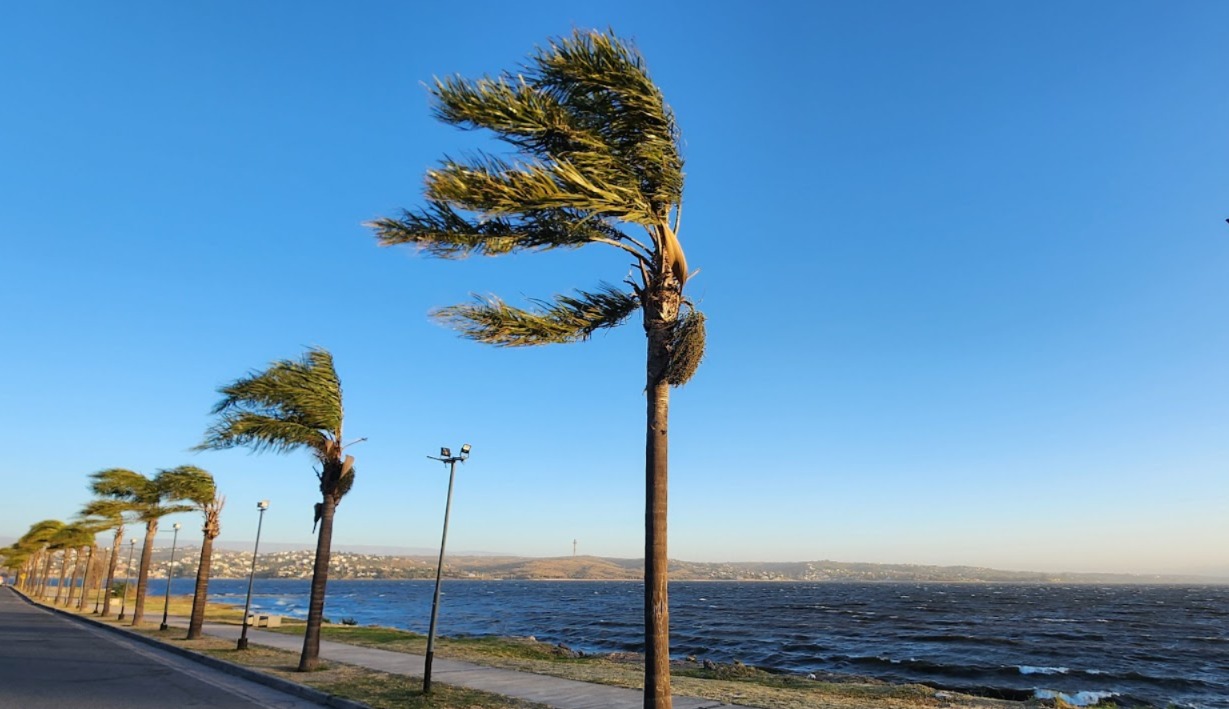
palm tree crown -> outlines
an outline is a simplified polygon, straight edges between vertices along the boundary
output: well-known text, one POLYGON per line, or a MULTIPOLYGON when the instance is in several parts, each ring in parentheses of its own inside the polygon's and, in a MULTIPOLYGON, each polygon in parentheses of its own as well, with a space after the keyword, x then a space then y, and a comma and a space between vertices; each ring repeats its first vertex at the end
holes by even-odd
MULTIPOLYGON (((678 235, 684 177, 679 132, 672 113, 636 51, 609 33, 579 31, 538 50, 521 72, 470 80, 458 77, 437 79, 431 90, 438 119, 466 129, 486 128, 518 151, 520 160, 512 161, 483 153, 468 161, 446 160, 426 176, 426 207, 371 222, 381 245, 412 244, 434 256, 448 258, 607 244, 628 253, 640 278, 627 280, 631 293, 605 283, 593 290, 536 302, 532 310, 513 307, 495 296, 437 310, 435 315, 472 339, 505 347, 585 340, 598 329, 616 326, 639 308, 652 308, 645 320, 679 321, 677 304, 667 303, 664 311, 654 292, 664 286, 678 297, 690 275, 678 235), (626 227, 643 230, 642 239, 626 227)), ((674 338, 691 352, 673 358, 694 363, 670 378, 675 386, 686 382, 703 353, 703 319, 690 308, 676 329, 689 331, 674 338)))
POLYGON ((324 468, 320 474, 322 492, 341 498, 352 487, 354 471, 352 463, 345 465, 342 456, 343 410, 341 384, 334 367, 332 354, 325 350, 312 347, 300 360, 276 360, 265 371, 255 372, 218 389, 223 397, 210 412, 218 417, 195 450, 225 449, 244 446, 254 451, 283 453, 302 448, 310 450, 324 468))

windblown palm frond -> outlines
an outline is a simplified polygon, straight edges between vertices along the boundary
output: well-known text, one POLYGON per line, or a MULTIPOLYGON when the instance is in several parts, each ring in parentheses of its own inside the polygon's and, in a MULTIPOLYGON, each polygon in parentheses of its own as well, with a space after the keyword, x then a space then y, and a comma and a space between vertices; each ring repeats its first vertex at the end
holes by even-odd
POLYGON ((111 528, 123 524, 123 514, 131 512, 131 506, 119 500, 107 498, 99 498, 88 501, 82 508, 79 514, 85 518, 112 522, 111 528))
POLYGON ((22 545, 37 547, 48 543, 51 538, 64 527, 64 523, 62 521, 51 519, 35 522, 24 535, 20 538, 18 543, 22 545))
POLYGON ((98 496, 137 505, 146 504, 156 504, 161 496, 153 481, 141 474, 128 469, 112 468, 91 474, 91 491, 98 496))
POLYGON ((87 503, 87 510, 128 512, 135 519, 148 524, 170 514, 191 511, 194 506, 183 504, 168 504, 168 501, 176 499, 158 482, 157 478, 151 479, 137 472, 125 469, 113 468, 91 474, 91 491, 114 504, 108 505, 98 502, 87 503))
POLYGON ((78 522, 64 524, 49 540, 49 547, 55 549, 69 549, 92 545, 97 530, 85 524, 78 522))
POLYGON ((341 386, 335 371, 331 354, 322 349, 312 348, 299 360, 282 360, 274 362, 263 372, 255 372, 218 390, 225 396, 211 411, 219 417, 206 433, 205 439, 195 450, 247 447, 256 452, 268 451, 285 452, 302 447, 310 448, 319 456, 326 455, 340 438, 343 414, 341 386))
POLYGON ((200 508, 212 502, 216 495, 216 484, 211 474, 196 466, 185 465, 170 469, 160 471, 153 481, 168 499, 190 501, 196 508, 200 508))
POLYGON ((470 80, 460 77, 438 78, 431 90, 439 119, 466 129, 487 129, 519 151, 515 162, 481 153, 469 160, 446 159, 427 175, 427 207, 370 223, 381 245, 413 243, 435 256, 453 258, 474 253, 496 255, 522 249, 572 247, 587 243, 610 243, 634 255, 640 266, 661 268, 682 259, 682 251, 668 222, 682 200, 683 178, 679 133, 672 113, 636 51, 610 33, 578 31, 539 50, 521 72, 470 80), (646 228, 652 245, 643 244, 618 228, 617 221, 646 228))
POLYGON ((588 339, 596 330, 618 326, 639 307, 639 301, 634 296, 605 284, 598 293, 578 291, 576 297, 556 295, 553 303, 534 301, 541 307, 537 312, 511 307, 497 297, 479 298, 473 303, 442 308, 432 313, 435 318, 460 330, 464 336, 485 343, 508 347, 571 342, 588 339))

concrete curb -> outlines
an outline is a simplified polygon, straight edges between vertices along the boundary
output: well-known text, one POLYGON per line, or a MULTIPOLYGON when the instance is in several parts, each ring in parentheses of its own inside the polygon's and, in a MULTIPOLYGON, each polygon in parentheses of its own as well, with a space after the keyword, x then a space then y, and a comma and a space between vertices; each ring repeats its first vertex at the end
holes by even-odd
POLYGON ((39 603, 13 588, 14 593, 34 607, 97 627, 158 648, 232 675, 256 682, 291 695, 335 709, 372 709, 369 705, 326 693, 319 690, 243 666, 163 642, 159 640, 115 625, 39 603))

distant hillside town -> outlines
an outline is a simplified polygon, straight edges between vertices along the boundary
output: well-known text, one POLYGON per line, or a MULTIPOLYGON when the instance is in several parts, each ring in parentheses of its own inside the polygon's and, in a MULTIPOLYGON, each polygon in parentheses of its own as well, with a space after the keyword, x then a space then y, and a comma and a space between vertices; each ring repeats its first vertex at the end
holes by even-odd
MULTIPOLYGON (((939 566, 834 562, 830 561, 708 563, 673 560, 670 564, 670 578, 676 581, 870 582, 952 583, 1161 584, 1222 583, 1226 580, 1206 577, 1114 574, 1022 572, 963 566, 939 566)), ((484 555, 448 557, 443 568, 446 579, 518 580, 640 580, 643 576, 643 560, 581 556, 541 558, 484 555)), ((335 551, 331 556, 330 579, 434 579, 436 556, 402 556, 335 551)), ((305 550, 262 552, 257 559, 255 575, 259 578, 310 579, 314 552, 305 550)), ((253 558, 250 552, 215 549, 211 575, 215 578, 247 578, 253 558)), ((176 575, 195 572, 199 550, 190 547, 176 551, 176 575)), ((155 549, 152 575, 164 578, 171 549, 155 549)), ((121 578, 126 574, 123 558, 118 573, 121 578)))

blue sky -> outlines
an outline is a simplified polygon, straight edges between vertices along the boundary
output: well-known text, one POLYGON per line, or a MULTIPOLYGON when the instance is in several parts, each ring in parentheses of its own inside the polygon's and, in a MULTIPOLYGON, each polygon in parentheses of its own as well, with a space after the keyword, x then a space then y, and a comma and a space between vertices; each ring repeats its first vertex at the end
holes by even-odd
POLYGON ((358 3, 141 3, 10 4, 0 25, 0 228, 5 346, 0 349, 1 536, 18 536, 39 518, 70 518, 85 500, 88 473, 113 466, 147 473, 189 462, 212 470, 228 500, 222 539, 240 543, 254 537, 257 499, 271 498, 263 539, 310 546, 315 483, 309 457, 195 452, 220 384, 315 344, 333 351, 345 387, 348 435, 360 437, 357 484, 338 510, 336 543, 428 547, 438 543, 447 471, 424 456, 470 441, 474 457, 459 471, 449 548, 548 556, 581 553, 639 558, 643 523, 643 332, 635 321, 581 345, 503 351, 460 340, 425 314, 475 293, 535 297, 623 278, 628 260, 608 247, 448 263, 377 247, 362 222, 420 202, 423 172, 443 156, 490 144, 431 120, 424 83, 436 75, 493 73, 515 67, 537 44, 578 27, 610 28, 637 43, 682 125, 688 177, 681 237, 698 276, 687 287, 709 318, 709 356, 692 383, 671 399, 671 557, 696 560, 835 560, 986 565, 1018 569, 1229 572, 1229 92, 1228 6, 1223 3, 760 3, 722 9, 702 3, 358 3))

